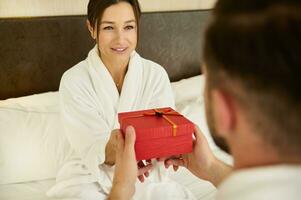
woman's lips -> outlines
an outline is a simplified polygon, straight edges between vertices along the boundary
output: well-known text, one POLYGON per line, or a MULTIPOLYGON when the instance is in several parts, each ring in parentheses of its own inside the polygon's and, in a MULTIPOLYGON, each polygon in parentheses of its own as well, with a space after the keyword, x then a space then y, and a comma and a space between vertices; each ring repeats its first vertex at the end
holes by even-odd
POLYGON ((111 48, 112 50, 118 53, 122 53, 126 51, 127 49, 127 47, 119 47, 115 48, 111 48))

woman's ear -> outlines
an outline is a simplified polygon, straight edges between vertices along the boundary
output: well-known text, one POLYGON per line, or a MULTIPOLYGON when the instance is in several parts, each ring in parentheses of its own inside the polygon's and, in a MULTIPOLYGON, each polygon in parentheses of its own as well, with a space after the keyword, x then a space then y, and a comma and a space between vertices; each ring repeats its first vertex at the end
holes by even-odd
POLYGON ((229 94, 221 90, 216 89, 212 91, 212 107, 214 107, 214 113, 216 121, 216 126, 217 132, 223 136, 223 137, 227 137, 227 134, 233 132, 233 129, 235 129, 237 116, 237 108, 234 101, 233 97, 229 94))
POLYGON ((86 20, 86 24, 91 36, 95 41, 96 38, 96 34, 97 36, 96 31, 93 26, 92 27, 89 20, 86 20))

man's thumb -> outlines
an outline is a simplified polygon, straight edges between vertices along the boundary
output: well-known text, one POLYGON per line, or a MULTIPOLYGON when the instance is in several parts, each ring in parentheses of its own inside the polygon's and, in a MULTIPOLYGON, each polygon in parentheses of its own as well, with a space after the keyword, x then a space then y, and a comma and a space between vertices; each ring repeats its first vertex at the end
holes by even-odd
POLYGON ((126 129, 125 140, 125 148, 134 148, 134 146, 136 138, 135 130, 132 126, 128 126, 126 129))

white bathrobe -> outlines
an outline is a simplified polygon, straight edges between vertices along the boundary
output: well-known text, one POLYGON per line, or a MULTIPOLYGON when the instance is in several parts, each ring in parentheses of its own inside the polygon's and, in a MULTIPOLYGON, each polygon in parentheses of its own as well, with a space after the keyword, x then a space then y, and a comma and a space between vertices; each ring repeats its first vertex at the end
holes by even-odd
POLYGON ((229 177, 219 186, 216 200, 286 200, 297 200, 301 199, 301 166, 277 165, 279 166, 273 166, 257 168, 242 170, 235 172, 229 177))
MULTIPOLYGON (((174 107, 174 101, 170 83, 166 72, 161 66, 151 61, 144 59, 134 52, 131 55, 128 68, 120 95, 110 74, 98 55, 97 46, 95 46, 89 53, 87 58, 70 69, 63 75, 60 86, 61 114, 65 128, 65 132, 72 148, 73 152, 59 172, 57 176, 56 185, 47 192, 47 196, 58 197, 75 197, 86 200, 93 199, 104 200, 111 189, 114 167, 110 167, 103 164, 105 157, 105 147, 109 139, 112 130, 120 127, 118 122, 117 113, 122 112, 161 107, 174 107)), ((191 193, 168 178, 161 164, 157 164, 156 169, 151 172, 150 176, 144 184, 137 183, 135 199, 154 199, 154 193, 163 197, 160 199, 193 199, 191 193)))

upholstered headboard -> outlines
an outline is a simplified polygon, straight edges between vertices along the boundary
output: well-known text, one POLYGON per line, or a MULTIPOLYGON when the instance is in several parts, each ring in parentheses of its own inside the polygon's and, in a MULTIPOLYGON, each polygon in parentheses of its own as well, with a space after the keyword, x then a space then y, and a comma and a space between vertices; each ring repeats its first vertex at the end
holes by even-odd
MULTIPOLYGON (((5 99, 49 91, 54 91, 58 89, 61 76, 66 70, 85 58, 88 52, 94 45, 90 37, 85 24, 86 16, 63 16, 60 17, 18 18, 15 19, 7 18, 0 19, 0 99, 5 99)), ((174 81, 200 74, 201 53, 202 35, 207 22, 210 11, 180 11, 178 12, 169 12, 147 13, 142 14, 139 46, 137 51, 144 57, 152 60, 162 65, 167 71, 171 81, 174 81)))

